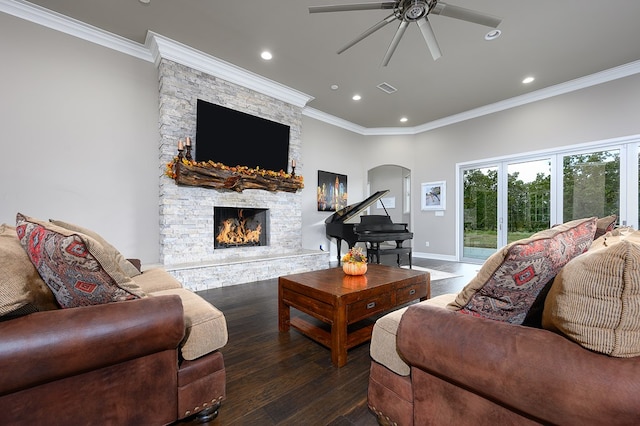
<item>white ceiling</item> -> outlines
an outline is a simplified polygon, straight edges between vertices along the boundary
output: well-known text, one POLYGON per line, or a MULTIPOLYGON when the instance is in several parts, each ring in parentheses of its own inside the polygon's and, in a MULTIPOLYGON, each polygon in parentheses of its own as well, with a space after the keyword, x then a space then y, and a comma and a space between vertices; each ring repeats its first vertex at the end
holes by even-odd
POLYGON ((433 60, 416 24, 411 24, 386 68, 380 64, 398 26, 395 21, 338 56, 335 51, 390 14, 390 10, 375 10, 308 14, 308 6, 362 3, 370 0, 151 0, 147 6, 136 0, 31 0, 35 4, 142 44, 149 30, 312 96, 308 106, 365 128, 417 126, 640 60, 640 0, 549 0, 527 1, 499 0, 451 0, 447 3, 502 17, 501 38, 487 43, 483 38, 490 28, 438 15, 429 16, 443 55, 437 62, 433 60), (387 94, 375 87, 383 81, 398 89, 394 94, 387 94), (268 62, 261 59, 260 52, 269 49, 275 58, 268 62), (537 79, 526 86, 520 82, 529 74, 537 79), (363 97, 357 103, 350 98, 357 93, 363 97), (403 115, 409 119, 404 125, 399 120, 403 115), (333 84, 338 84, 339 90, 331 90, 333 84))

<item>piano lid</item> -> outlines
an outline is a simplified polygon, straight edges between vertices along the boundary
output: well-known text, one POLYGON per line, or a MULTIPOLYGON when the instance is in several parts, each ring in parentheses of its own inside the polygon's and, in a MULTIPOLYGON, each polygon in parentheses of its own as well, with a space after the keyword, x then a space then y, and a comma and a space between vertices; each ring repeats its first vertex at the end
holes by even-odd
POLYGON ((336 212, 327 218, 325 221, 326 224, 333 223, 343 223, 352 218, 356 216, 373 204, 385 195, 391 191, 389 190, 381 190, 383 191, 378 191, 363 201, 348 206, 336 212))

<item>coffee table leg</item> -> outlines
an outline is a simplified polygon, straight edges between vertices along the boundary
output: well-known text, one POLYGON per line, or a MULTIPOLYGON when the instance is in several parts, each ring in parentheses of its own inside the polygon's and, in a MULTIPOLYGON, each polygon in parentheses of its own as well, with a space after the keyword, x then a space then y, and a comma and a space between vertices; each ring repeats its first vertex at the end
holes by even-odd
POLYGON ((278 290, 278 327, 280 332, 288 332, 290 328, 290 307, 284 303, 283 298, 283 290, 282 285, 283 284, 279 283, 278 290))
POLYGON ((339 305, 335 307, 334 314, 333 323, 331 326, 331 352, 332 362, 335 366, 340 367, 344 366, 347 362, 347 335, 346 312, 346 307, 340 303, 339 305))

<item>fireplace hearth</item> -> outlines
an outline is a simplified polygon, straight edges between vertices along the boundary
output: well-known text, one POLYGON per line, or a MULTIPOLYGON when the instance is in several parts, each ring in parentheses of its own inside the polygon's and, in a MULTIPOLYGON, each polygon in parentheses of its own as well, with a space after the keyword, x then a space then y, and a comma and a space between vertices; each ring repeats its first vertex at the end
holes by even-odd
POLYGON ((254 208, 224 207, 214 207, 214 221, 215 231, 214 248, 232 248, 243 247, 264 246, 268 245, 268 224, 269 220, 268 209, 254 208))

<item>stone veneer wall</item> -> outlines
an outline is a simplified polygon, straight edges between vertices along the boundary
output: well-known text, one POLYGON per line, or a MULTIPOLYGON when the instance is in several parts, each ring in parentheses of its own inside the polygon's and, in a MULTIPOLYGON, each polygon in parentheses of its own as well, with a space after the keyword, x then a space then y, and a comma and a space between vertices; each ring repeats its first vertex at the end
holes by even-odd
MULTIPOLYGON (((178 186, 172 179, 162 175, 160 179, 160 262, 189 289, 198 290, 271 278, 287 274, 327 268, 329 264, 329 253, 302 250, 302 214, 300 193, 272 192, 261 190, 246 190, 240 193, 195 187, 178 186), (213 214, 214 206, 229 207, 269 208, 270 233, 268 246, 238 248, 214 249, 214 227, 213 214)), ((160 130, 161 139, 159 156, 161 173, 164 174, 165 166, 177 153, 177 141, 192 137, 195 152, 198 142, 196 138, 196 106, 199 99, 282 123, 290 126, 289 162, 294 158, 297 163, 296 171, 302 173, 302 162, 300 157, 302 117, 301 108, 166 59, 159 62, 160 130)), ((243 140, 226 141, 230 149, 242 149, 243 140)))

